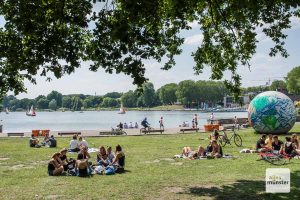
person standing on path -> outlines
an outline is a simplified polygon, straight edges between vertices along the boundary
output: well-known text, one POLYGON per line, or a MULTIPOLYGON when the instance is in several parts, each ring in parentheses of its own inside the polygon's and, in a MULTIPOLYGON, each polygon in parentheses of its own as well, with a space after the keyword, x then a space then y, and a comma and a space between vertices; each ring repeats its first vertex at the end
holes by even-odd
POLYGON ((198 124, 198 118, 197 114, 195 114, 193 120, 194 120, 195 128, 197 128, 198 124))
POLYGON ((161 127, 159 128, 164 130, 163 117, 161 117, 159 121, 160 126, 161 127))

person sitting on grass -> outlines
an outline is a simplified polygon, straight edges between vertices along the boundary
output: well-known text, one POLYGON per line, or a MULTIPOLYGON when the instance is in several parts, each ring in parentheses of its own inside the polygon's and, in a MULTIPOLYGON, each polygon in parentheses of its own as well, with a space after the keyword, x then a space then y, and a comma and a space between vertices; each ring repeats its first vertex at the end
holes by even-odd
POLYGON ((212 140, 211 143, 211 149, 208 149, 212 151, 208 151, 207 156, 210 157, 217 158, 221 158, 223 155, 222 147, 218 144, 216 140, 212 140))
POLYGON ((108 164, 107 160, 108 156, 107 154, 104 146, 101 146, 99 149, 99 153, 97 155, 97 161, 98 165, 106 167, 108 164))
POLYGON ((266 136, 264 133, 259 140, 258 140, 256 144, 256 148, 257 152, 264 152, 268 150, 269 149, 265 146, 265 142, 266 136))
POLYGON ((51 135, 49 139, 49 142, 48 143, 50 148, 55 147, 57 146, 57 142, 53 135, 51 135))
POLYGON ((72 152, 76 152, 80 151, 79 146, 78 140, 77 139, 77 135, 75 134, 74 133, 73 138, 70 142, 70 146, 69 151, 72 152))
POLYGON ((283 146, 283 142, 280 140, 279 139, 277 135, 276 135, 274 136, 273 137, 272 148, 274 153, 278 153, 282 152, 283 146))
POLYGON ((48 175, 51 176, 57 176, 62 175, 62 173, 64 169, 63 165, 60 164, 58 160, 59 160, 60 153, 58 152, 57 152, 52 155, 52 159, 49 161, 48 166, 48 175))
POLYGON ((80 136, 79 139, 79 147, 84 147, 88 149, 88 145, 87 141, 83 139, 84 138, 80 136))
POLYGON ((122 152, 122 147, 119 145, 117 145, 116 148, 115 157, 112 163, 112 165, 113 165, 115 169, 115 173, 122 173, 126 170, 124 170, 125 164, 125 155, 123 151, 122 152))
POLYGON ((75 168, 77 175, 77 176, 82 177, 87 177, 91 174, 90 173, 88 170, 88 165, 89 167, 88 160, 89 159, 85 159, 83 154, 79 153, 77 159, 75 163, 75 168))
POLYGON ((68 163, 69 161, 66 154, 68 150, 65 148, 60 151, 60 155, 59 158, 61 163, 59 164, 62 164, 64 168, 64 171, 67 171, 68 169, 68 163))
POLYGON ((291 141, 294 145, 296 149, 300 149, 299 141, 297 136, 298 135, 294 133, 293 135, 292 133, 291 140, 291 141))
POLYGON ((108 147, 107 150, 107 154, 106 152, 107 156, 107 159, 109 163, 112 163, 115 157, 115 155, 113 151, 112 152, 112 147, 108 147))
POLYGON ((49 146, 49 134, 45 134, 44 138, 41 144, 43 145, 41 146, 49 146))
POLYGON ((265 147, 270 148, 268 149, 272 149, 273 135, 271 134, 269 134, 265 141, 265 147))
POLYGON ((30 139, 29 140, 29 145, 30 147, 34 147, 38 148, 42 146, 40 145, 39 144, 39 139, 34 136, 34 134, 32 134, 30 139))
POLYGON ((220 137, 218 130, 214 129, 214 130, 213 134, 209 135, 208 139, 209 137, 209 140, 217 140, 218 141, 220 137))
POLYGON ((291 137, 286 137, 286 140, 283 147, 283 154, 285 154, 289 156, 289 157, 293 157, 298 154, 296 150, 296 146, 293 142, 292 144, 292 140, 291 137))

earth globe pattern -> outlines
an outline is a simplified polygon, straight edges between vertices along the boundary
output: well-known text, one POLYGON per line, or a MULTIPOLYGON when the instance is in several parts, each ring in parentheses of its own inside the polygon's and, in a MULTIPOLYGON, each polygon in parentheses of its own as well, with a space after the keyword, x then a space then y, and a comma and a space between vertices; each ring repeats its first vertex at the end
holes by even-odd
POLYGON ((262 133, 286 133, 294 126, 296 119, 296 110, 294 105, 291 99, 284 94, 279 92, 273 91, 267 91, 269 92, 264 92, 256 96, 251 102, 248 109, 248 115, 249 121, 252 126, 257 132, 262 133))

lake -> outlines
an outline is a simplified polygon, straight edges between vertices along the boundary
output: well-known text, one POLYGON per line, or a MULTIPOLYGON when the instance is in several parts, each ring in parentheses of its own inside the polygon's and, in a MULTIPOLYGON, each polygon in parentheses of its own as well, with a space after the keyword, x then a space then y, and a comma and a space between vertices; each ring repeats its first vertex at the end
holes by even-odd
MULTIPOLYGON (((1 124, 3 124, 3 132, 30 132, 35 129, 49 129, 53 131, 82 130, 106 130, 114 127, 121 122, 132 123, 138 122, 139 126, 142 121, 146 116, 152 127, 159 127, 159 121, 160 117, 164 118, 165 129, 177 127, 185 121, 187 121, 191 127, 191 122, 195 113, 199 115, 198 122, 200 126, 205 125, 211 113, 204 113, 197 111, 129 111, 125 114, 118 114, 117 111, 84 111, 84 113, 67 111, 65 112, 37 112, 37 116, 33 117, 28 116, 23 112, 12 112, 8 114, 1 112, 0 115, 1 124)), ((214 114, 216 118, 234 118, 235 115, 239 118, 247 118, 247 112, 218 112, 214 114)))

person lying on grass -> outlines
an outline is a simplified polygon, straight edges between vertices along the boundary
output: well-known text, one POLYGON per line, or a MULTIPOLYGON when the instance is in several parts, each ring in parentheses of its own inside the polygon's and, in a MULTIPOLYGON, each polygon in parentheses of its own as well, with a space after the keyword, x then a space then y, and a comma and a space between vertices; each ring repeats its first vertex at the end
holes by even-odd
POLYGON ((62 175, 62 173, 64 169, 63 165, 61 164, 59 164, 59 158, 60 154, 61 153, 57 152, 52 155, 52 159, 49 161, 48 166, 48 175, 51 176, 57 176, 62 175))
POLYGON ((201 156, 205 156, 206 154, 206 150, 200 145, 196 151, 193 151, 191 147, 188 146, 184 147, 183 146, 182 152, 182 156, 183 158, 192 159, 192 160, 195 159, 199 158, 201 156))

